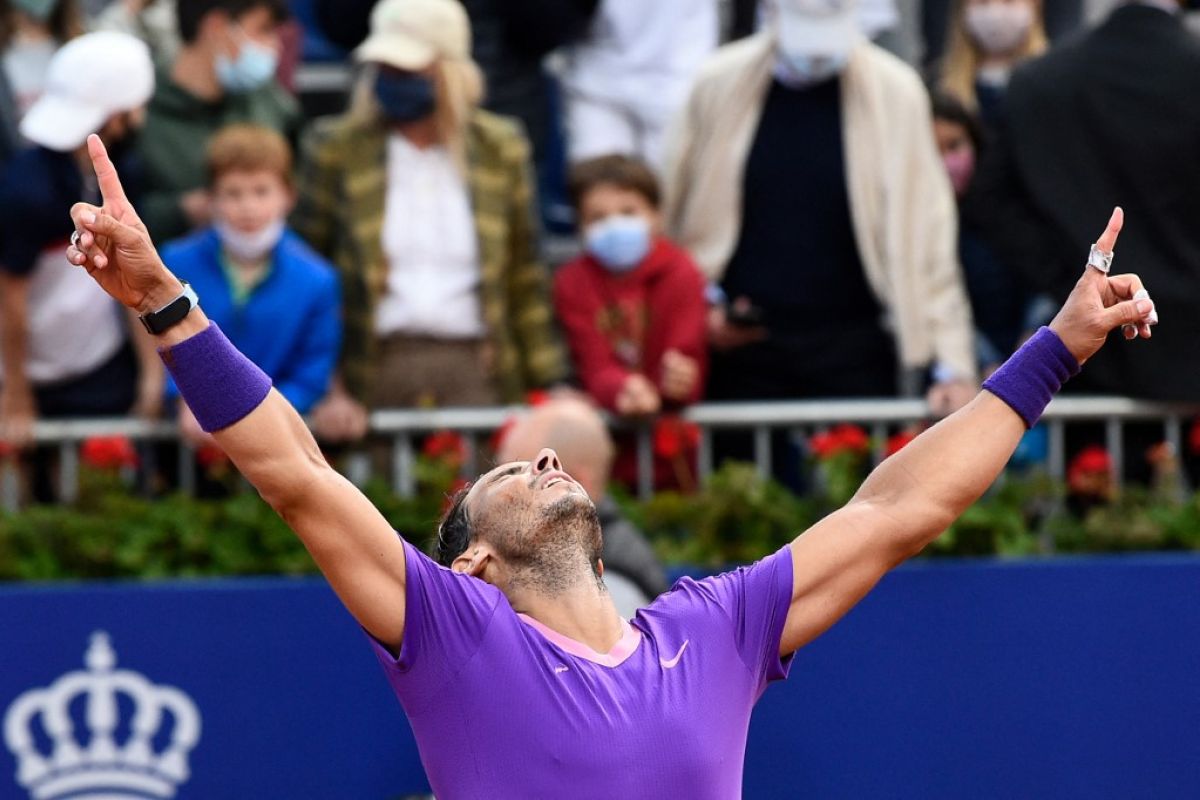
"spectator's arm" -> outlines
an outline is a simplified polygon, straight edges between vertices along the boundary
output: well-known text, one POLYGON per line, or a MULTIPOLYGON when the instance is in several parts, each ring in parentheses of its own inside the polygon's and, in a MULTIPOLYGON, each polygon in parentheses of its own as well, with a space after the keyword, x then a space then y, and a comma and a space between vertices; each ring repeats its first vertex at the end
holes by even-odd
MULTIPOLYGON (((914 122, 910 127, 915 137, 907 151, 913 155, 905 161, 907 191, 894 202, 907 202, 905 230, 921 232, 911 240, 925 244, 924 252, 911 253, 912 263, 917 267, 915 279, 921 282, 920 296, 927 326, 931 333, 935 360, 959 380, 972 384, 977 379, 973 338, 974 329, 958 251, 958 217, 953 191, 938 153, 931 126, 914 122)), ((927 96, 922 89, 919 94, 924 120, 931 117, 927 96)))
POLYGON ((165 371, 152 339, 147 336, 137 314, 131 310, 125 308, 124 312, 129 331, 130 337, 138 362, 138 386, 133 414, 148 419, 158 418, 162 414, 165 382, 165 371))
MULTIPOLYGON (((666 326, 664 351, 674 350, 695 361, 699 371, 695 386, 687 397, 675 401, 682 405, 696 403, 702 398, 707 368, 707 317, 706 282, 696 266, 688 259, 656 286, 651 308, 653 324, 666 326)), ((660 363, 653 365, 650 377, 662 393, 663 383, 660 363)))
POLYGON ((596 326, 596 319, 602 308, 602 302, 573 279, 571 267, 564 267, 556 277, 554 288, 554 306, 566 336, 576 373, 585 390, 601 406, 611 411, 616 411, 616 399, 630 373, 620 362, 609 342, 596 326))
POLYGON ((510 322, 519 349, 523 375, 526 388, 544 387, 563 380, 566 374, 566 358, 554 323, 550 297, 548 271, 537 255, 537 225, 534 217, 536 205, 533 187, 529 145, 523 133, 508 142, 511 192, 509 211, 510 244, 507 294, 510 322))
POLYGON ((328 284, 319 301, 310 312, 309 318, 303 328, 305 337, 297 344, 288 365, 275 382, 276 389, 302 414, 307 413, 328 391, 338 358, 341 339, 341 322, 340 299, 336 278, 331 272, 328 276, 328 284))
POLYGON ((291 225, 308 244, 325 257, 330 259, 334 247, 338 208, 340 203, 338 188, 342 170, 338 149, 333 144, 321 124, 316 124, 302 139, 297 180, 297 203, 291 219, 291 225))
POLYGON ((32 387, 28 379, 26 368, 28 353, 28 298, 30 281, 28 277, 0 270, 0 357, 3 361, 4 380, 0 395, 0 439, 19 446, 28 443, 32 432, 32 424, 36 416, 36 408, 32 387))
POLYGON ((684 226, 687 200, 692 190, 693 177, 701 166, 696 163, 697 153, 696 138, 706 127, 702 111, 703 101, 700 88, 694 84, 685 104, 677 113, 668 130, 666 142, 662 183, 663 218, 666 235, 684 247, 690 246, 684 237, 684 226))

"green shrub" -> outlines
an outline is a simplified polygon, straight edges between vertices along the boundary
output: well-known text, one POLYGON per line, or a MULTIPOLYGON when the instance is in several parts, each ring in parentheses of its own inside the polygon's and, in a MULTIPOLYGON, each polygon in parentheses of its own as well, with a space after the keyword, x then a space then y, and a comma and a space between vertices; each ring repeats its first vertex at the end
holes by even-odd
MULTIPOLYGON (((197 576, 314 573, 316 567, 299 541, 253 491, 239 491, 224 499, 202 500, 176 495, 150 500, 132 495, 114 474, 85 470, 79 502, 72 506, 34 506, 17 513, 0 513, 0 580, 49 580, 83 578, 197 576)), ((1177 493, 1131 488, 1075 516, 1066 510, 1065 489, 1043 477, 1004 480, 970 509, 926 551, 931 556, 1027 556, 1060 552, 1120 552, 1134 550, 1200 550, 1200 494, 1182 499, 1177 493)), ((777 549, 837 506, 848 490, 844 474, 811 496, 799 498, 777 483, 760 477, 750 464, 726 464, 692 495, 664 491, 644 503, 619 494, 617 499, 631 519, 647 532, 664 561, 710 567, 755 560, 777 549)), ((453 471, 426 468, 421 472, 421 492, 413 499, 399 498, 379 482, 365 487, 367 496, 396 529, 422 548, 431 542, 448 493, 456 486, 453 471)))

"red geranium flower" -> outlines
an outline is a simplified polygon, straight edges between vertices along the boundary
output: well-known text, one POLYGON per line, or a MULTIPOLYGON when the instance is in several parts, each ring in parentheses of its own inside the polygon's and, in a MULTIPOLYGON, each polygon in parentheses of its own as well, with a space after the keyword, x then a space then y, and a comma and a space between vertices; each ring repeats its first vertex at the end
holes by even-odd
POLYGON ((1200 455, 1200 418, 1197 418, 1194 422, 1189 435, 1189 449, 1193 454, 1200 455))
POLYGON ((434 460, 439 461, 456 470, 463 465, 467 456, 467 449, 466 442, 460 434, 454 431, 444 430, 433 433, 426 438, 422 448, 423 455, 434 460))
POLYGON ((888 439, 885 445, 885 458, 893 455, 898 452, 914 440, 918 434, 908 430, 904 430, 895 434, 888 439))
POLYGON ((535 389, 527 392, 526 397, 526 404, 530 406, 535 407, 543 404, 550 399, 550 392, 543 389, 535 389))
POLYGON ((1067 472, 1068 485, 1072 493, 1102 497, 1110 496, 1113 489, 1113 461, 1107 450, 1099 445, 1091 445, 1080 451, 1072 461, 1067 472))
POLYGON ((841 453, 864 454, 869 451, 869 438, 865 430, 858 426, 844 423, 836 426, 825 432, 814 435, 810 440, 809 444, 818 459, 825 460, 841 453))
POLYGON ((80 455, 84 464, 95 469, 119 469, 125 467, 135 467, 138 463, 138 456, 132 444, 128 438, 121 436, 111 436, 109 437, 93 437, 84 441, 80 450, 80 455))
POLYGON ((653 451, 656 456, 667 459, 674 459, 688 452, 694 451, 699 445, 700 439, 700 429, 698 425, 674 416, 663 416, 656 420, 653 432, 653 451))
POLYGON ((210 469, 219 466, 223 466, 230 461, 226 453, 214 444, 209 444, 199 448, 196 452, 196 456, 197 460, 202 467, 206 469, 210 469))

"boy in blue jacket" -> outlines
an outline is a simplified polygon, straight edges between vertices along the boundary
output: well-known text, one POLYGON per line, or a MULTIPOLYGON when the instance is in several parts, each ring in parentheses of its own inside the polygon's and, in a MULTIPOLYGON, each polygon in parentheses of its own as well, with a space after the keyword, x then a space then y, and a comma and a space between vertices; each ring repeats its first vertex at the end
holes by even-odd
MULTIPOLYGON (((287 228, 285 221, 295 200, 291 177, 292 157, 288 143, 275 131, 260 126, 236 125, 222 129, 209 144, 208 161, 214 225, 167 245, 162 252, 164 262, 179 278, 194 287, 209 318, 218 325, 235 345, 271 377, 275 386, 303 415, 326 393, 339 351, 341 336, 340 289, 335 269, 287 228)), ((210 442, 184 403, 179 401, 175 385, 168 380, 167 401, 177 403, 182 435, 195 446, 210 442)))

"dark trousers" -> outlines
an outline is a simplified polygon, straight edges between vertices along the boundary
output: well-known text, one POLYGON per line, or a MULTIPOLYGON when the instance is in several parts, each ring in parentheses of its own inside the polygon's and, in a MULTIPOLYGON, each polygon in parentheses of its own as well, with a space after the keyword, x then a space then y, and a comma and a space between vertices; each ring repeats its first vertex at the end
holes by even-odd
MULTIPOLYGON (((864 334, 863 344, 872 343, 870 347, 854 348, 854 356, 828 358, 829 352, 813 341, 803 345, 783 339, 771 339, 732 351, 712 354, 706 400, 735 402, 894 397, 898 395, 897 359, 894 344, 872 333, 864 334)), ((772 432, 772 476, 795 491, 804 490, 803 451, 784 429, 772 432)), ((753 461, 753 434, 739 431, 721 431, 713 435, 714 465, 719 466, 726 460, 753 461)))

